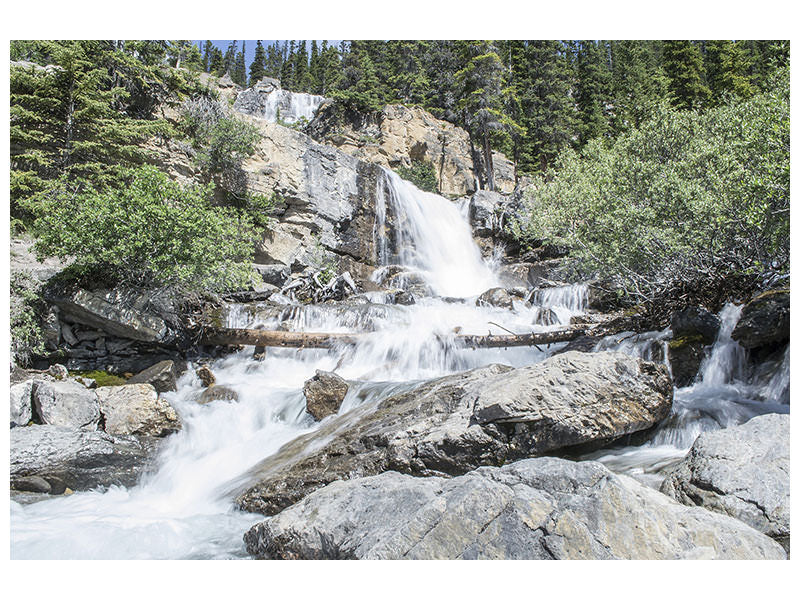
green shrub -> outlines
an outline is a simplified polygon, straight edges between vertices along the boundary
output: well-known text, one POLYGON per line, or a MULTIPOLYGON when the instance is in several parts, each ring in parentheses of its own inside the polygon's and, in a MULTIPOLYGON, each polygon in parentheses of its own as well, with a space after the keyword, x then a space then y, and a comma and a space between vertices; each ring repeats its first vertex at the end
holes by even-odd
POLYGON ((571 150, 561 155, 553 179, 538 178, 527 194, 527 216, 515 226, 519 238, 569 246, 586 271, 618 278, 635 298, 648 299, 691 281, 717 281, 734 276, 770 277, 789 270, 789 102, 788 71, 782 71, 768 93, 702 113, 673 110, 664 104, 651 119, 607 147, 600 141, 589 142, 581 156, 571 150))
POLYGON ((41 316, 44 306, 39 294, 39 284, 29 273, 22 271, 12 273, 10 280, 10 317, 11 351, 12 357, 17 364, 27 366, 33 356, 44 354, 44 340, 41 316))
POLYGON ((412 183, 421 190, 433 193, 437 193, 438 187, 438 181, 433 166, 427 162, 419 161, 412 161, 411 167, 407 167, 401 166, 395 169, 395 170, 400 177, 412 183))
POLYGON ((118 283, 146 286, 176 285, 192 291, 219 291, 246 286, 252 277, 253 228, 251 219, 231 208, 212 206, 213 185, 180 185, 152 166, 130 170, 128 185, 120 189, 74 191, 65 185, 54 188, 37 203, 37 219, 34 226, 38 238, 35 248, 38 254, 74 258, 73 271, 79 274, 102 274, 108 284, 118 283))

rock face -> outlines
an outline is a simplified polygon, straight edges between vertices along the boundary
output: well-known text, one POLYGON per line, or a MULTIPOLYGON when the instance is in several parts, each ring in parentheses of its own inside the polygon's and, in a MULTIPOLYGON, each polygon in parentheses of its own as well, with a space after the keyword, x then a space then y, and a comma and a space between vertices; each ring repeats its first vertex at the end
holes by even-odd
POLYGON ((697 505, 713 511, 732 516, 777 540, 788 552, 790 535, 789 512, 790 508, 789 445, 790 415, 769 414, 756 417, 742 425, 699 435, 686 459, 666 478, 660 491, 688 505, 697 505))
POLYGON ((334 373, 317 370, 314 377, 305 382, 303 389, 307 404, 307 411, 317 420, 321 420, 330 415, 337 413, 347 393, 349 386, 345 380, 334 373))
MULTIPOLYGON (((473 160, 473 151, 467 131, 446 121, 437 119, 421 108, 398 105, 387 105, 378 113, 371 115, 352 113, 339 114, 335 105, 322 105, 307 130, 315 140, 336 146, 343 151, 363 160, 391 168, 402 166, 409 167, 414 160, 426 163, 432 167, 436 175, 439 193, 448 196, 466 196, 476 191, 476 171, 473 160)), ((496 190, 510 194, 515 188, 513 163, 500 153, 494 152, 493 157, 496 190)))
POLYGON ((160 393, 178 390, 177 389, 178 368, 174 361, 169 360, 159 362, 129 379, 129 384, 145 383, 150 384, 160 393))
POLYGON ((96 430, 100 417, 100 409, 97 394, 83 385, 74 381, 56 381, 34 380, 32 392, 33 407, 37 416, 43 424, 68 427, 77 429, 96 430))
POLYGON ((786 553, 774 541, 738 521, 697 508, 685 507, 628 477, 614 474, 597 462, 574 462, 553 458, 535 458, 500 467, 484 467, 451 480, 438 477, 419 478, 392 472, 328 485, 275 516, 251 528, 244 537, 248 552, 260 558, 323 559, 685 559, 712 558, 737 559, 783 559, 786 553))
POLYGON ((707 346, 713 344, 716 339, 720 326, 720 318, 701 307, 689 307, 673 314, 670 326, 673 338, 668 345, 668 352, 675 386, 682 387, 691 384, 695 379, 703 360, 707 353, 707 346))
POLYGON ((167 401, 159 397, 154 387, 149 384, 130 384, 126 385, 101 387, 96 390, 105 423, 104 430, 111 435, 144 435, 158 437, 162 437, 181 429, 181 424, 177 414, 167 401))
POLYGON ((774 346, 788 341, 789 337, 790 311, 790 297, 788 289, 763 293, 754 299, 745 306, 738 322, 732 333, 732 338, 745 348, 751 349, 774 346))
POLYGON ((117 436, 113 436, 101 431, 83 431, 48 425, 32 425, 12 429, 10 433, 10 468, 12 489, 16 489, 15 482, 22 478, 36 476, 45 480, 54 488, 51 493, 66 486, 74 490, 84 490, 117 484, 128 486, 135 484, 145 468, 148 457, 152 455, 157 443, 154 439, 117 436))
POLYGON ((376 403, 367 403, 332 419, 313 432, 295 439, 259 465, 252 474, 256 483, 240 494, 236 502, 245 510, 273 515, 311 492, 335 480, 371 475, 391 470, 422 476, 463 473, 482 465, 498 465, 511 460, 544 454, 561 448, 591 443, 602 444, 629 433, 648 428, 667 416, 671 408, 672 388, 666 368, 619 353, 587 354, 572 352, 520 369, 494 365, 434 380, 376 403))

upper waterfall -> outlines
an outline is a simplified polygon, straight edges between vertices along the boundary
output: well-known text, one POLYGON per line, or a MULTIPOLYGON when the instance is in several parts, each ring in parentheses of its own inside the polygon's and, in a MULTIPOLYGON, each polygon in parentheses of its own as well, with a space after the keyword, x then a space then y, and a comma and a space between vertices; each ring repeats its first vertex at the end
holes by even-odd
POLYGON ((239 93, 234 104, 234 109, 240 112, 262 118, 270 122, 296 123, 301 119, 311 120, 322 103, 327 99, 323 96, 294 92, 280 88, 280 81, 269 78, 265 78, 252 87, 239 93))

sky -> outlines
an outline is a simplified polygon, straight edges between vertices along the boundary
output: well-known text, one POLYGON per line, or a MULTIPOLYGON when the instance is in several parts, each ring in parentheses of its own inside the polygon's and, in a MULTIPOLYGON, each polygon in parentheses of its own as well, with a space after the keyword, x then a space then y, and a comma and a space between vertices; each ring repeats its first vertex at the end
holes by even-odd
MULTIPOLYGON (((254 58, 255 49, 257 40, 244 40, 246 44, 245 51, 245 63, 248 69, 254 58)), ((212 44, 219 48, 224 53, 232 40, 211 40, 212 44)), ((205 40, 193 40, 194 44, 202 49, 201 45, 205 43, 205 40)), ((275 40, 260 40, 265 47, 272 44, 275 40)), ((328 40, 328 45, 337 44, 342 40, 328 40)), ((242 40, 237 40, 237 48, 241 48, 242 40)), ((311 40, 307 40, 307 47, 310 54, 310 48, 311 40)), ((321 44, 322 40, 318 40, 318 43, 321 44)))

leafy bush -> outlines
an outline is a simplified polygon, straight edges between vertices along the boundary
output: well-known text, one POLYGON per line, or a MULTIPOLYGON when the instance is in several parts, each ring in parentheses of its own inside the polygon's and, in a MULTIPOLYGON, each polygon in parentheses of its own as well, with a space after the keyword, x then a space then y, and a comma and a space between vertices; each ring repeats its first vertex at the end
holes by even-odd
POLYGON ((144 286, 177 285, 192 291, 219 291, 242 287, 250 282, 253 245, 252 220, 231 208, 210 206, 214 185, 182 186, 152 166, 130 170, 128 186, 118 189, 75 191, 64 185, 52 189, 36 206, 38 217, 34 226, 38 239, 35 247, 38 254, 76 258, 72 269, 80 274, 102 275, 108 282, 144 286))
POLYGON ((421 190, 434 193, 437 193, 438 187, 438 181, 433 167, 431 164, 421 161, 412 161, 411 167, 407 167, 401 166, 395 169, 395 170, 400 177, 412 183, 421 190))
POLYGON ((37 281, 27 273, 22 271, 12 273, 10 280, 10 311, 11 353, 15 362, 22 365, 28 365, 32 356, 42 354, 44 350, 44 338, 42 330, 41 313, 43 309, 43 304, 38 291, 39 285, 37 281))
POLYGON ((719 281, 727 277, 749 276, 761 280, 789 271, 789 73, 783 69, 768 93, 702 113, 672 110, 664 104, 643 126, 622 136, 609 148, 600 141, 589 142, 581 156, 570 150, 561 155, 553 179, 538 178, 527 194, 527 217, 515 227, 518 237, 569 246, 586 270, 617 278, 635 298, 646 300, 691 282, 719 281))

